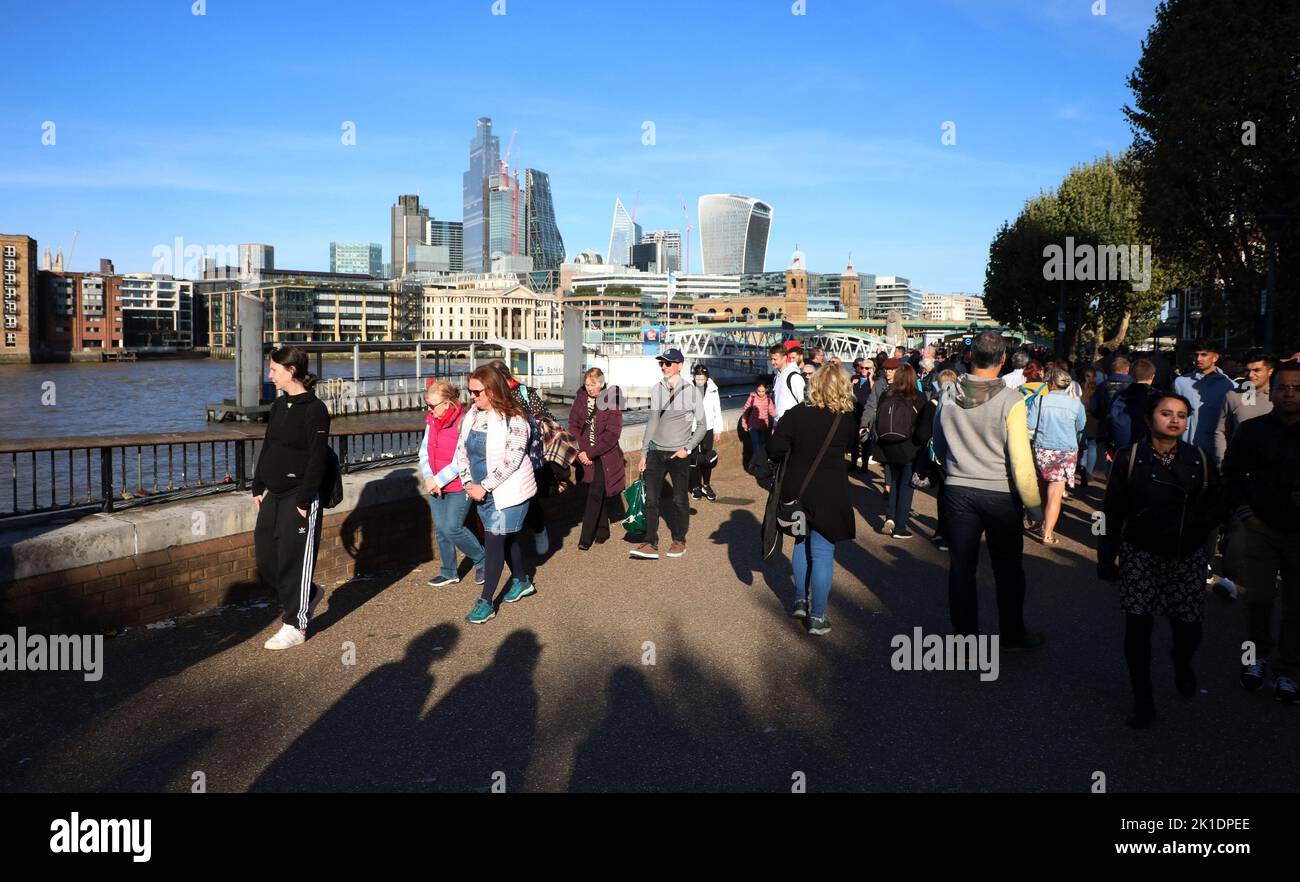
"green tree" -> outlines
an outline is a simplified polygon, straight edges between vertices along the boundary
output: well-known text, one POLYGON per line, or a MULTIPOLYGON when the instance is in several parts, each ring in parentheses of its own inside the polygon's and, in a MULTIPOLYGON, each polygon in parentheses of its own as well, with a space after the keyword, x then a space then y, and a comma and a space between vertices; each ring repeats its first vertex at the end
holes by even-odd
POLYGON ((1226 306, 1232 326, 1261 343, 1263 313, 1272 312, 1275 323, 1273 343, 1279 347, 1300 338, 1300 56, 1300 3, 1283 0, 1166 0, 1158 7, 1138 64, 1129 79, 1135 102, 1124 110, 1134 134, 1133 153, 1142 193, 1141 219, 1161 254, 1185 267, 1207 292, 1207 305, 1217 311, 1226 306), (1263 309, 1260 300, 1269 273, 1268 247, 1275 249, 1276 277, 1273 302, 1263 309))

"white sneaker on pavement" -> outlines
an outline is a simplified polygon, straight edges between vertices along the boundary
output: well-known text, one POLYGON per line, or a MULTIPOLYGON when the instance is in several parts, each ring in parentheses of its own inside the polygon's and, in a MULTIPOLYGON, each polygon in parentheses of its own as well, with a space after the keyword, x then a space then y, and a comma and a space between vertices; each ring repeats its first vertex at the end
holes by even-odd
POLYGON ((265 642, 264 648, 270 650, 280 650, 294 647, 305 643, 305 634, 297 628, 286 623, 281 628, 276 634, 265 642))

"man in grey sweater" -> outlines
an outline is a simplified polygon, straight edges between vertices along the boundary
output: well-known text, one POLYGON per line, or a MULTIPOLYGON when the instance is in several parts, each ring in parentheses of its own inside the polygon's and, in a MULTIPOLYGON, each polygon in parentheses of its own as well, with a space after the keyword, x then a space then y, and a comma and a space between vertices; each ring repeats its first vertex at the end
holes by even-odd
POLYGON ((671 479, 672 497, 664 503, 664 513, 673 541, 666 553, 668 557, 682 557, 685 553, 690 511, 687 496, 690 481, 688 456, 703 439, 707 428, 703 391, 681 377, 683 357, 679 349, 668 349, 656 357, 663 376, 663 380, 650 389, 650 418, 645 431, 642 454, 639 465, 645 489, 645 541, 630 552, 630 558, 658 559, 658 527, 662 485, 666 474, 671 479))

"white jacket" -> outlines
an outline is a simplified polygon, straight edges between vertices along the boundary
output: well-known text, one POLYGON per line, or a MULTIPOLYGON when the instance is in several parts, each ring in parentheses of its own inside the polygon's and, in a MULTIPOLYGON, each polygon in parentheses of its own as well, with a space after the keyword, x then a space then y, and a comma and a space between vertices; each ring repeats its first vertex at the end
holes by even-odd
MULTIPOLYGON (((514 471, 498 484, 493 482, 492 473, 503 465, 509 466, 507 455, 507 419, 498 412, 485 413, 488 422, 487 441, 487 465, 488 475, 482 486, 492 494, 494 503, 498 510, 524 503, 536 495, 537 489, 534 473, 526 451, 530 427, 526 418, 512 417, 510 428, 515 429, 515 454, 523 452, 514 471), (522 442, 520 427, 522 421, 522 442)), ((462 420, 454 462, 465 486, 472 482, 469 459, 466 449, 466 441, 478 411, 471 407, 462 420)))
MULTIPOLYGON (((716 440, 723 428, 723 419, 719 389, 711 378, 706 381, 704 398, 705 424, 704 431, 714 431, 716 440)), ((696 421, 692 420, 693 433, 697 426, 696 421)))
POLYGON ((803 402, 804 392, 806 381, 798 365, 791 360, 774 380, 773 399, 775 414, 775 420, 779 421, 782 415, 791 408, 803 402))

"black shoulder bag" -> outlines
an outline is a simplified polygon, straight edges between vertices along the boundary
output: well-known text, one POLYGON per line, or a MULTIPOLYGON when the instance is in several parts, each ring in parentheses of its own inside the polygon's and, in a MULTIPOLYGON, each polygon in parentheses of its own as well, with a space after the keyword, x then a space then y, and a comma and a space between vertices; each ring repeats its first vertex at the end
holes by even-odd
MULTIPOLYGON (((831 440, 835 436, 843 414, 837 413, 816 457, 811 464, 794 500, 780 500, 777 505, 776 522, 778 530, 783 534, 798 538, 808 535, 807 518, 800 501, 828 448, 831 440)), ((782 472, 776 485, 779 494, 780 482, 784 477, 786 465, 782 464, 782 472)))

